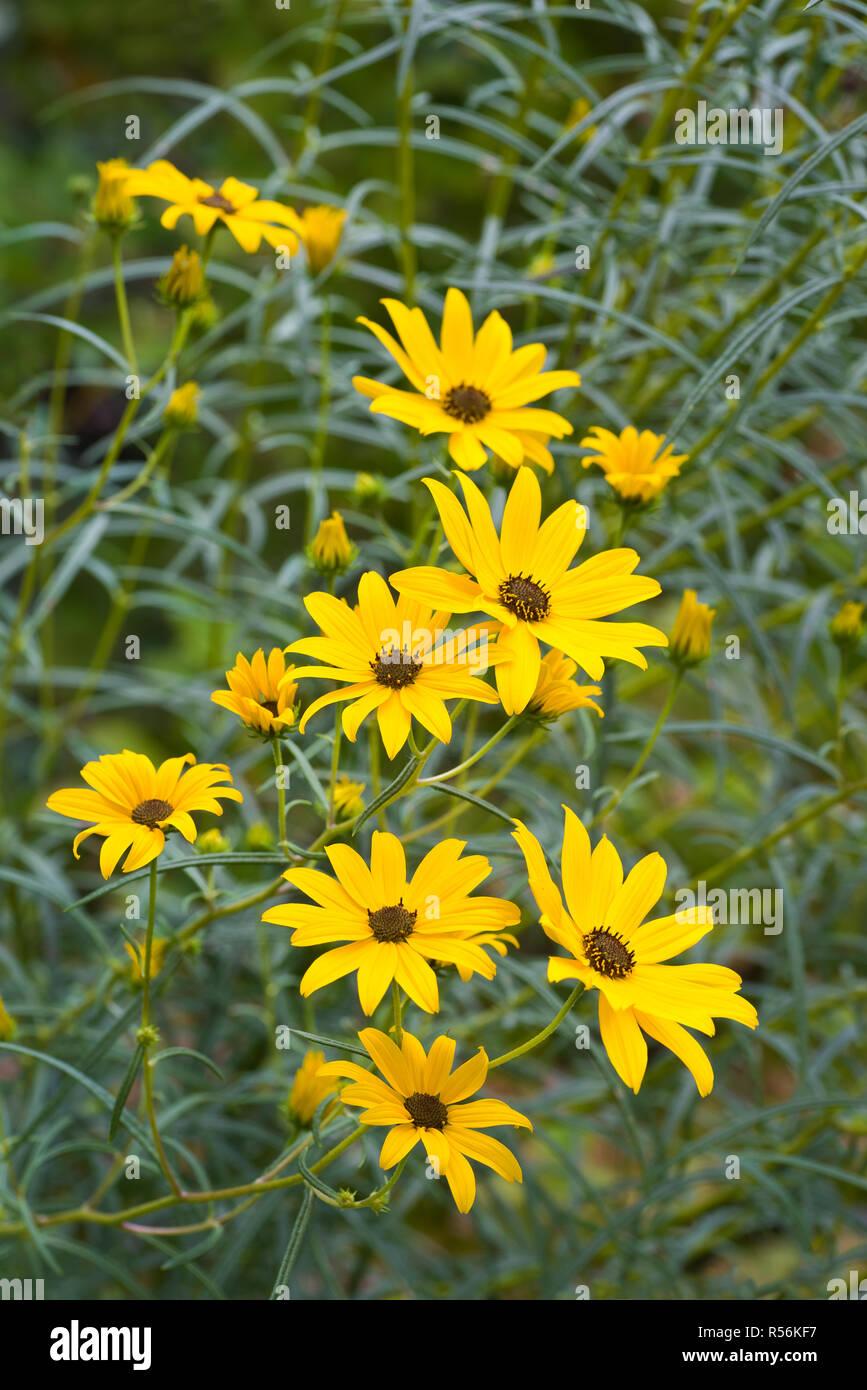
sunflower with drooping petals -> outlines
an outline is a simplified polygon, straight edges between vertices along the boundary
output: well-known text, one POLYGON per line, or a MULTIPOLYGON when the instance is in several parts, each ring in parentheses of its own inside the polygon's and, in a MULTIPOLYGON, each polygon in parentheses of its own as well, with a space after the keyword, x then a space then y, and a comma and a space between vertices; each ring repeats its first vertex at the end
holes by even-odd
POLYGON ((592 709, 601 718, 605 713, 593 697, 601 695, 601 688, 597 686, 580 686, 574 679, 578 664, 553 649, 542 658, 537 684, 527 707, 529 712, 546 721, 553 720, 570 711, 585 708, 592 709))
POLYGON ((581 460, 584 469, 595 464, 603 469, 606 480, 624 501, 646 503, 657 497, 669 481, 680 474, 680 465, 688 459, 688 454, 676 455, 672 444, 666 445, 664 437, 647 430, 639 432, 632 426, 627 427, 618 435, 599 426, 593 426, 589 435, 580 441, 581 447, 590 449, 594 452, 581 460))
POLYGON ((580 375, 573 371, 543 371, 547 351, 541 342, 514 349, 511 330, 497 310, 489 314, 476 335, 468 301, 461 291, 450 287, 445 297, 440 344, 436 342, 423 311, 392 299, 383 299, 400 342, 377 324, 363 317, 359 319, 391 354, 413 389, 405 390, 361 376, 353 378, 355 388, 372 400, 371 411, 406 423, 424 435, 447 433, 449 454, 459 467, 474 471, 486 462, 490 451, 516 468, 527 458, 550 472, 554 464, 546 444, 547 437, 561 438, 572 433, 572 425, 560 414, 531 404, 557 390, 581 385, 580 375))
POLYGON ((293 727, 296 721, 297 684, 294 679, 294 668, 286 665, 283 649, 274 646, 266 659, 263 648, 258 649, 249 661, 241 652, 237 653, 235 666, 225 674, 229 690, 212 691, 211 700, 239 717, 248 728, 270 738, 293 727))
POLYGON ((635 550, 623 548, 601 552, 573 570, 570 566, 585 534, 587 512, 576 500, 566 501, 541 523, 541 489, 533 471, 521 467, 508 495, 499 536, 486 498, 471 479, 457 473, 466 500, 466 513, 450 490, 435 479, 424 480, 433 495, 448 542, 467 574, 461 575, 432 566, 410 568, 393 574, 389 580, 402 596, 444 607, 456 614, 482 611, 500 623, 492 653, 498 689, 507 714, 522 713, 533 696, 541 671, 540 640, 571 658, 596 681, 604 674, 604 658, 616 658, 647 669, 641 646, 667 646, 665 633, 644 623, 602 623, 601 618, 658 595, 661 587, 655 579, 632 574, 640 558, 635 550))
POLYGON ((496 705, 496 693, 471 670, 485 666, 493 657, 486 644, 476 646, 471 632, 449 630, 449 615, 405 597, 396 601, 381 575, 371 571, 360 577, 357 608, 323 591, 306 596, 303 604, 321 629, 322 636, 297 640, 285 650, 319 659, 320 665, 296 668, 293 679, 314 678, 343 682, 342 688, 317 698, 306 710, 299 726, 302 735, 312 715, 334 702, 351 701, 341 716, 344 734, 354 743, 362 720, 375 713, 386 752, 392 760, 408 740, 413 718, 440 741, 449 743, 452 731, 446 700, 469 699, 496 705))
POLYGON ((298 219, 298 231, 305 249, 308 265, 313 274, 319 274, 333 261, 338 251, 347 214, 345 210, 329 205, 319 205, 305 208, 298 219))
POLYGON ((108 754, 86 764, 80 772, 88 788, 63 789, 51 794, 46 804, 49 809, 68 818, 92 824, 74 837, 73 852, 78 859, 80 842, 94 834, 105 837, 100 854, 100 871, 107 880, 125 853, 124 874, 145 866, 162 853, 168 830, 177 830, 190 844, 196 840, 197 830, 191 812, 206 811, 222 816, 221 800, 243 801, 242 793, 231 785, 231 774, 225 764, 197 763, 192 753, 168 759, 156 769, 148 756, 125 749, 121 754, 108 754))
POLYGON ((159 198, 169 204, 160 219, 163 227, 173 230, 182 216, 191 215, 196 232, 201 236, 207 235, 219 221, 223 223, 244 251, 250 253, 258 252, 262 239, 275 249, 285 246, 292 255, 298 250, 300 219, 294 210, 270 199, 259 199, 258 189, 233 177, 225 179, 218 189, 199 178, 189 178, 167 160, 157 160, 143 169, 130 171, 123 190, 131 196, 159 198))
POLYGON ((487 1166, 508 1182, 522 1182, 522 1171, 512 1152, 498 1140, 479 1131, 486 1128, 508 1126, 533 1130, 530 1120, 505 1102, 494 1099, 469 1100, 486 1082, 490 1060, 482 1047, 475 1056, 452 1071, 456 1042, 445 1035, 436 1038, 427 1052, 417 1038, 404 1030, 400 1046, 380 1030, 365 1028, 358 1037, 384 1079, 349 1060, 326 1063, 319 1074, 350 1079, 339 1095, 342 1103, 362 1108, 362 1124, 390 1127, 380 1153, 380 1166, 387 1170, 395 1166, 420 1142, 437 1176, 445 1176, 459 1212, 469 1212, 476 1197, 476 1180, 469 1159, 487 1166))
POLYGON ((755 1008, 738 993, 743 982, 737 972, 717 964, 673 965, 664 963, 688 949, 713 929, 713 909, 699 906, 644 922, 662 894, 668 869, 658 852, 644 856, 624 879, 622 863, 613 844, 604 835, 591 853, 589 835, 576 814, 566 807, 561 869, 564 901, 550 876, 541 844, 520 820, 513 835, 525 857, 530 887, 540 911, 542 926, 547 936, 570 955, 550 957, 548 975, 550 981, 576 980, 599 992, 599 1025, 603 1044, 618 1075, 637 1094, 647 1067, 646 1035, 668 1048, 691 1073, 701 1096, 708 1095, 713 1085, 713 1071, 706 1053, 688 1029, 714 1036, 714 1018, 732 1019, 754 1029, 759 1024, 755 1008))
POLYGON ((290 1117, 303 1126, 309 1125, 321 1102, 338 1091, 338 1080, 321 1074, 326 1055, 318 1049, 310 1049, 305 1052, 301 1065, 295 1075, 289 1094, 286 1108, 290 1117))
POLYGON ((492 980, 497 968, 482 947, 493 943, 491 937, 520 921, 520 910, 506 899, 472 894, 491 872, 490 862, 482 855, 462 856, 467 843, 454 839, 444 840, 424 857, 409 880, 403 845, 394 834, 376 831, 372 838, 370 865, 350 846, 332 844, 324 849, 336 878, 311 868, 289 869, 283 877, 312 900, 312 904, 288 903, 269 908, 262 921, 293 928, 292 946, 309 947, 336 942, 345 943, 316 958, 299 983, 304 997, 355 971, 362 1012, 371 1015, 394 980, 422 1010, 433 1014, 439 1010, 438 982, 429 961, 447 963, 492 980))

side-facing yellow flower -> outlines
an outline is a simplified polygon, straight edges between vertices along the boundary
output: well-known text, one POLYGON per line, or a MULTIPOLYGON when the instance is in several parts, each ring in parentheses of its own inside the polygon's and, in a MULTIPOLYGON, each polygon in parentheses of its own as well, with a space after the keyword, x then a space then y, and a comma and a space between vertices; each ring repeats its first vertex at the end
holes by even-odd
POLYGON ((550 454, 537 436, 561 438, 573 432, 569 421, 548 409, 530 408, 530 403, 562 388, 580 386, 580 375, 573 371, 542 371, 547 349, 539 342, 514 350, 510 326, 497 311, 492 312, 475 335, 469 302, 461 291, 451 287, 445 297, 440 345, 436 343, 423 311, 392 299, 383 299, 401 343, 374 322, 360 318, 397 362, 413 389, 408 391, 360 376, 353 378, 354 387, 373 401, 371 410, 412 426, 423 435, 447 433, 449 454, 462 469, 475 470, 484 464, 490 450, 516 468, 527 458, 550 470, 550 454))
POLYGON ((478 938, 518 923, 521 911, 507 900, 471 894, 491 874, 490 862, 482 855, 461 856, 467 843, 453 839, 444 840, 423 858, 409 881, 403 845, 394 834, 376 831, 372 837, 370 866, 348 845, 328 845, 325 850, 337 880, 316 869, 289 869, 283 877, 316 905, 285 903, 265 911, 262 921, 293 928, 292 946, 311 947, 337 941, 347 943, 323 954, 308 968, 299 985, 303 997, 355 971, 361 1009, 370 1016, 394 980, 421 1009, 433 1014, 440 1008, 437 978, 428 960, 452 964, 492 980, 497 967, 478 943, 478 938))
POLYGON ((196 422, 198 415, 198 402, 200 394, 200 387, 194 382, 188 382, 172 391, 164 409, 164 418, 167 425, 174 429, 187 429, 192 427, 196 422))
POLYGON ((840 646, 855 645, 863 635, 865 627, 863 615, 864 611, 864 604, 849 599, 844 603, 831 620, 829 624, 829 630, 834 642, 840 646))
POLYGON ((689 458, 687 454, 675 455, 671 444, 665 446, 665 438, 648 430, 640 433, 631 425, 617 435, 599 426, 593 426, 589 435, 580 441, 581 447, 595 451, 581 460, 584 469, 595 463, 603 469, 606 480, 624 501, 645 503, 655 498, 672 478, 679 475, 681 464, 689 458))
POLYGON ((330 517, 322 520, 314 537, 307 549, 307 555, 312 565, 322 573, 339 574, 353 564, 358 554, 357 548, 349 539, 341 513, 333 510, 330 517))
POLYGON ((136 218, 137 212, 136 205, 128 193, 126 185, 131 171, 125 159, 116 158, 97 163, 98 183, 92 206, 93 219, 105 230, 115 234, 127 229, 136 218))
POLYGON ((363 794, 365 790, 366 784, 354 781, 345 775, 340 775, 335 782, 333 799, 334 809, 338 818, 347 819, 356 817, 363 809, 363 794))
POLYGON ((203 265, 198 252, 184 245, 175 251, 169 269, 158 283, 157 288, 159 295, 164 302, 176 308, 187 308, 200 302, 205 294, 205 278, 203 265))
POLYGON ((355 742, 360 725, 368 715, 375 713, 388 758, 394 758, 408 740, 413 717, 441 742, 450 742, 452 729, 446 699, 471 699, 494 705, 498 701, 492 689, 471 672, 492 659, 473 644, 473 633, 448 629, 450 615, 403 597, 396 602, 382 576, 372 571, 362 575, 358 587, 358 604, 354 610, 343 600, 321 591, 307 596, 303 603, 324 635, 296 641, 285 650, 319 659, 323 664, 296 669, 295 678, 311 677, 344 682, 342 688, 317 698, 306 710, 299 726, 302 735, 312 715, 334 702, 351 701, 342 716, 343 730, 349 740, 355 742))
MULTIPOLYGON (((565 129, 571 129, 576 126, 588 116, 593 109, 589 100, 582 96, 575 99, 572 104, 565 123, 565 129)), ((595 124, 584 128, 578 137, 580 143, 588 143, 598 132, 598 128, 595 124)))
POLYGON ((387 1171, 401 1161, 419 1142, 438 1176, 445 1176, 459 1212, 469 1212, 476 1197, 476 1181, 468 1158, 487 1166, 508 1182, 523 1182, 522 1171, 513 1154, 500 1141, 478 1132, 486 1128, 507 1126, 534 1129, 528 1118, 502 1101, 494 1099, 467 1100, 485 1084, 490 1060, 483 1049, 452 1072, 455 1049, 455 1040, 441 1034, 427 1052, 416 1037, 404 1030, 400 1047, 385 1034, 370 1027, 359 1033, 359 1038, 384 1080, 355 1062, 341 1061, 325 1064, 321 1071, 323 1075, 349 1078, 351 1084, 343 1088, 340 1098, 345 1104, 362 1107, 361 1123, 390 1127, 380 1153, 380 1166, 387 1171))
POLYGON ((17 1022, 8 1011, 3 1000, 2 996, 0 996, 0 1041, 12 1041, 16 1035, 17 1031, 17 1022))
POLYGON ((248 728, 269 737, 293 727, 296 721, 297 685, 294 680, 295 667, 287 666, 282 648, 273 647, 266 660, 263 648, 258 649, 249 661, 241 652, 237 652, 235 666, 225 674, 229 690, 212 691, 211 700, 239 717, 248 728))
POLYGON ((288 1098, 287 1107, 290 1115, 302 1125, 307 1125, 323 1100, 338 1091, 338 1081, 322 1073, 325 1057, 324 1053, 317 1049, 309 1049, 305 1053, 302 1063, 295 1075, 288 1098))
MULTIPOLYGON (((161 972, 170 943, 168 938, 154 936, 151 945, 150 978, 154 979, 161 972)), ((131 960, 130 977, 135 984, 142 983, 144 979, 145 946, 143 942, 136 950, 130 942, 125 942, 124 947, 131 960)))
POLYGON ((175 829, 191 844, 198 834, 191 812, 206 811, 222 816, 221 798, 241 802, 244 796, 231 783, 231 774, 225 764, 196 763, 193 753, 166 760, 156 769, 148 756, 127 750, 119 754, 108 754, 86 764, 80 774, 89 787, 59 790, 48 797, 47 808, 70 819, 93 823, 74 837, 73 852, 78 859, 80 842, 94 834, 105 837, 100 854, 100 870, 106 880, 128 850, 122 871, 128 873, 147 865, 163 851, 167 830, 175 829))
POLYGON ((300 220, 294 210, 270 199, 259 200, 257 188, 231 177, 224 180, 218 189, 198 178, 190 179, 167 160, 157 160, 142 170, 131 170, 124 189, 130 195, 155 197, 169 204, 161 218, 161 225, 173 230, 182 216, 190 215, 197 233, 202 237, 210 232, 217 221, 224 223, 243 250, 250 253, 257 252, 263 239, 272 247, 286 246, 290 253, 297 251, 300 220))
POLYGON ((618 658, 646 670, 640 646, 666 646, 668 639, 659 629, 640 623, 607 623, 598 620, 660 593, 658 581, 631 573, 640 561, 636 551, 626 548, 603 551, 573 570, 569 568, 585 534, 587 509, 572 499, 561 505, 541 524, 541 491, 535 473, 524 467, 518 473, 507 500, 499 536, 487 500, 473 481, 458 473, 467 506, 466 514, 449 488, 434 479, 424 479, 434 498, 447 540, 468 576, 429 566, 403 570, 391 576, 391 583, 403 596, 446 607, 453 613, 486 612, 501 623, 494 648, 496 680, 503 705, 508 715, 524 711, 538 684, 541 666, 540 640, 570 657, 596 681, 604 674, 604 658, 618 658))
POLYGON ((601 718, 605 713, 592 697, 601 695, 601 688, 597 686, 581 686, 573 679, 577 668, 576 663, 553 649, 542 658, 537 684, 529 702, 528 710, 545 720, 553 720, 572 710, 584 708, 593 709, 601 718))
POLYGON ((313 274, 318 274, 335 258, 339 246, 347 214, 345 210, 328 205, 319 205, 305 208, 300 216, 298 229, 305 251, 309 268, 313 274))
POLYGON ((672 660, 682 666, 692 666, 706 659, 710 651, 711 631, 715 610, 698 600, 696 590, 686 589, 683 595, 681 603, 670 637, 669 649, 672 660))
POLYGON ((699 906, 643 922, 663 893, 668 868, 658 852, 643 857, 624 880, 622 864, 614 845, 604 835, 591 853, 589 835, 576 814, 566 807, 561 869, 565 905, 552 879, 539 840, 518 820, 514 837, 525 856, 530 887, 541 914, 541 924, 547 936, 570 955, 550 957, 548 975, 550 981, 577 980, 599 992, 599 1023, 602 1040, 616 1073, 637 1094, 648 1062, 645 1034, 669 1049, 691 1072, 702 1097, 712 1090, 713 1072, 708 1057, 687 1028, 714 1036, 714 1017, 732 1019, 754 1029, 759 1021, 754 1007, 738 993, 742 978, 729 968, 713 964, 671 966, 663 963, 689 948, 713 929, 713 909, 699 906))

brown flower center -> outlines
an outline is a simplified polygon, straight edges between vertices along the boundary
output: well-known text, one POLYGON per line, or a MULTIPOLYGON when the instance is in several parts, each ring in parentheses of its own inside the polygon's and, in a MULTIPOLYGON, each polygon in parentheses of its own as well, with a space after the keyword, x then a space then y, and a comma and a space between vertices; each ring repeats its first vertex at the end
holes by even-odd
POLYGON ((260 707, 265 710, 273 716, 277 716, 279 712, 277 701, 261 699, 259 701, 260 707))
POLYGON ((605 928, 597 928, 583 936, 583 945, 590 967, 607 978, 622 979, 630 974, 635 964, 635 957, 620 935, 605 928))
POLYGON ((136 823, 152 829, 156 828, 159 822, 164 820, 172 814, 174 808, 170 803, 160 799, 149 799, 138 804, 131 812, 131 819, 136 823))
POLYGON ((369 926, 377 942, 403 943, 412 933, 418 912, 405 908, 402 897, 396 905, 382 907, 374 911, 368 910, 369 926))
POLYGON ((499 585, 499 598, 503 605, 512 613, 520 619, 527 622, 538 622, 546 618, 550 610, 551 597, 546 589, 531 578, 518 574, 509 577, 499 585))
POLYGON ((222 194, 216 193, 206 197, 199 197, 198 202, 203 205, 214 208, 224 212, 231 213, 235 211, 234 207, 222 194))
POLYGON ((492 407, 490 399, 486 393, 472 386, 462 384, 450 389, 442 406, 448 415, 466 424, 473 424, 485 418, 490 412, 492 407))
POLYGON ((417 1128, 436 1129, 442 1131, 448 1119, 448 1109, 439 1097, 426 1093, 417 1092, 404 1099, 405 1108, 417 1128))
POLYGON ((392 647, 380 651, 374 660, 370 662, 370 666, 378 683, 392 689, 400 690, 414 683, 422 669, 422 662, 415 659, 407 647, 400 649, 392 647))

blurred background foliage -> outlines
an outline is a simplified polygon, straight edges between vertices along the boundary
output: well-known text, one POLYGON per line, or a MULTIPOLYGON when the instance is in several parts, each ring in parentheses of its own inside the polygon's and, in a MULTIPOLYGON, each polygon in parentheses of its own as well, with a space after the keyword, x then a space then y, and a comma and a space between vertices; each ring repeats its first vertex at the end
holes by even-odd
MULTIPOLYGON (((628 538, 665 591, 646 618, 669 626, 685 586, 718 609, 712 659, 685 682, 648 766, 605 824, 628 862, 657 848, 670 864, 669 886, 781 887, 785 929, 723 925, 702 946, 743 974, 763 1024, 755 1036, 724 1023, 709 1046, 718 1084, 704 1103, 670 1055, 655 1054, 639 1097, 624 1091, 595 1038, 595 1008, 584 1000, 545 1047, 498 1073, 495 1090, 532 1116, 537 1132, 511 1140, 526 1170, 523 1189, 484 1176, 472 1215, 458 1218, 445 1191, 409 1164, 384 1215, 317 1204, 291 1281, 293 1298, 571 1298, 585 1284, 594 1298, 826 1297, 826 1283, 867 1260, 867 1108, 864 1101, 864 661, 856 649, 844 670, 827 622, 845 599, 864 599, 863 539, 828 532, 827 501, 858 486, 864 439, 864 7, 859 4, 660 4, 342 3, 245 4, 33 0, 0 7, 4 297, 2 486, 8 495, 47 486, 61 515, 90 487, 124 405, 117 370, 96 346, 77 339, 58 378, 58 325, 81 291, 80 322, 117 346, 109 247, 85 218, 98 159, 167 157, 209 180, 233 174, 298 207, 325 200, 350 208, 342 256, 318 281, 217 240, 210 279, 219 317, 184 350, 179 375, 204 387, 199 430, 182 438, 169 474, 112 513, 98 512, 45 558, 4 536, 0 556, 5 671, 0 990, 19 1032, 0 1052, 0 1117, 8 1146, 0 1190, 0 1275, 46 1276, 49 1297, 263 1297, 269 1294, 299 1207, 299 1190, 265 1195, 231 1220, 172 1237, 163 1228, 201 1219, 200 1209, 154 1219, 157 1234, 58 1218, 105 1182, 101 1208, 112 1213, 164 1191, 144 1137, 107 1138, 109 1110, 129 1060, 139 1004, 119 928, 131 883, 64 911, 100 883, 93 853, 72 861, 69 830, 41 808, 89 757, 122 748, 229 761, 246 802, 218 822, 236 856, 163 876, 159 932, 176 940, 156 989, 164 1045, 193 1047, 220 1066, 221 1081, 190 1058, 163 1063, 157 1076, 162 1128, 190 1187, 247 1182, 276 1161, 287 1138, 286 1097, 303 1050, 274 1051, 275 1022, 347 1039, 361 1023, 351 988, 333 987, 302 1011, 296 986, 308 958, 247 909, 177 942, 183 924, 260 888, 277 872, 269 753, 208 701, 237 650, 286 643, 310 628, 300 598, 319 583, 302 554, 309 521, 337 504, 362 557, 337 591, 352 595, 360 568, 396 569, 428 536, 417 478, 444 463, 441 445, 371 416, 349 383, 354 372, 382 376, 382 355, 354 316, 382 317, 382 293, 416 299, 436 321, 445 286, 464 286, 478 315, 499 307, 522 342, 542 338, 585 382, 561 407, 576 427, 544 492, 547 508, 574 493, 591 508, 590 550, 610 544, 619 516, 601 475, 581 470, 578 441, 591 425, 653 427, 692 456, 657 507, 630 520, 628 538), (697 102, 785 107, 785 151, 675 145, 672 112, 697 102), (389 479, 381 503, 358 498, 357 471, 389 479), (21 574, 37 565, 37 593, 16 625, 21 574), (114 1158, 143 1153, 141 1182, 117 1180, 114 1158), (141 637, 141 660, 124 659, 125 634, 141 637), (293 510, 288 534, 272 525, 278 504, 293 510), (591 247, 591 270, 574 270, 576 245, 591 247), (577 1022, 591 1026, 590 1051, 574 1047, 577 1022), (141 141, 124 140, 128 115, 140 117, 141 141), (728 374, 740 376, 741 400, 725 398, 728 374)), ((625 779, 666 695, 667 661, 656 654, 646 675, 623 668, 606 678, 604 725, 571 715, 529 745, 516 739, 465 784, 510 814, 520 814, 553 853, 564 800, 589 816, 625 779)), ((490 984, 449 981, 440 1026, 495 1053, 530 1036, 554 1015, 564 994, 545 982, 545 946, 505 824, 462 804, 453 827, 493 861, 491 888, 523 905, 522 944, 490 984)), ((152 290, 189 228, 167 233, 150 204, 123 248, 139 359, 151 370, 164 355, 172 322, 152 290)), ((332 740, 326 719, 298 744, 290 796, 303 801, 328 770, 332 740)), ((437 835, 425 825, 456 806, 420 792, 395 808, 391 825, 421 852, 437 835)), ((380 1185, 376 1143, 363 1142, 326 1175, 363 1195, 380 1185)), ((160 421, 149 406, 112 471, 111 492, 134 478, 160 421)), ((291 838, 309 844, 320 825, 311 804, 293 809, 291 838)), ((367 743, 344 749, 345 769, 371 788, 367 743)), ((484 711, 466 745, 490 735, 498 716, 484 711)), ((480 480, 499 506, 503 481, 489 468, 480 480)))

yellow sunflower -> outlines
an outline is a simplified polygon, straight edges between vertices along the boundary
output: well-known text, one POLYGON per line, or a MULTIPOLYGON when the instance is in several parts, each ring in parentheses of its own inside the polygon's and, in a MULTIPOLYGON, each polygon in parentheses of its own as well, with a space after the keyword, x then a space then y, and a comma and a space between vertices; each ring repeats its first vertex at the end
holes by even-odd
POLYGON ((656 497, 671 479, 679 475, 681 464, 689 458, 687 454, 675 455, 671 444, 665 446, 665 438, 648 430, 640 432, 630 425, 618 435, 598 426, 593 426, 589 435, 580 441, 581 447, 595 451, 580 461, 585 469, 593 463, 601 467, 610 486, 626 501, 646 503, 656 497))
POLYGON ((169 204, 160 220, 166 229, 174 229, 182 216, 191 215, 197 233, 202 237, 210 232, 218 221, 224 223, 243 250, 250 253, 257 252, 263 239, 275 249, 285 245, 292 255, 298 250, 300 221, 295 211, 273 200, 259 200, 257 188, 231 177, 224 180, 218 189, 198 178, 189 178, 168 161, 158 160, 141 170, 131 170, 124 186, 127 195, 159 198, 169 204))
POLYGON ((697 600, 696 590, 686 589, 683 595, 681 603, 670 637, 670 655, 677 664, 685 667, 697 664, 706 659, 710 652, 712 623, 717 611, 697 600))
POLYGON ((452 838, 441 842, 423 858, 409 881, 402 842, 390 832, 373 833, 369 867, 356 851, 345 845, 328 845, 325 850, 336 878, 309 868, 289 869, 283 877, 316 904, 283 903, 264 912, 262 921, 293 928, 292 946, 309 947, 335 942, 347 943, 324 953, 306 970, 299 987, 304 997, 356 970, 360 1008, 370 1017, 394 980, 422 1010, 433 1014, 439 1010, 438 980, 428 961, 447 963, 492 980, 497 969, 480 944, 493 944, 490 936, 520 921, 520 911, 514 904, 496 897, 470 895, 491 873, 490 861, 478 854, 461 858, 466 843, 452 838))
POLYGON ((293 727, 296 717, 297 686, 293 680, 294 668, 286 665, 284 653, 279 647, 273 647, 266 660, 263 649, 258 649, 249 662, 241 652, 237 653, 235 666, 225 673, 229 691, 221 690, 212 692, 211 700, 239 717, 247 727, 269 737, 293 727))
POLYGON ((498 1140, 478 1132, 484 1128, 507 1126, 534 1129, 528 1118, 502 1101, 494 1099, 467 1100, 485 1084, 490 1060, 483 1049, 452 1072, 455 1040, 443 1035, 436 1038, 427 1053, 417 1038, 404 1030, 400 1047, 385 1034, 370 1027, 357 1035, 385 1080, 353 1062, 339 1061, 323 1065, 320 1075, 348 1078, 352 1084, 343 1088, 339 1096, 343 1103, 362 1108, 361 1123, 390 1127, 380 1153, 380 1166, 387 1171, 401 1161, 420 1141, 436 1176, 445 1176, 459 1212, 469 1212, 476 1197, 476 1181, 469 1158, 488 1167, 508 1182, 522 1182, 522 1171, 512 1152, 498 1140))
POLYGON ((604 711, 592 697, 602 694, 599 686, 579 686, 573 678, 577 669, 577 664, 557 651, 551 650, 542 658, 536 687, 529 702, 528 710, 545 720, 553 720, 572 710, 584 708, 593 709, 600 717, 604 717, 604 711))
POLYGON ((573 570, 569 567, 583 540, 587 510, 572 499, 559 507, 541 524, 541 490, 532 470, 521 468, 507 498, 499 537, 486 499, 472 480, 458 473, 466 502, 466 514, 450 490, 434 479, 424 479, 434 497, 447 540, 468 575, 460 575, 432 566, 405 569, 391 576, 391 584, 405 597, 445 607, 452 613, 486 612, 501 623, 491 657, 503 706, 508 714, 522 713, 533 696, 541 671, 540 640, 570 657, 596 681, 604 674, 604 658, 618 658, 646 670, 640 646, 667 646, 667 637, 659 629, 642 623, 607 623, 598 620, 660 593, 657 580, 632 574, 640 558, 635 550, 624 548, 601 552, 573 570))
POLYGON ((310 1049, 305 1052, 303 1060, 294 1078, 287 1102, 287 1109, 290 1116, 302 1125, 308 1125, 319 1106, 324 1099, 338 1090, 338 1081, 321 1074, 325 1058, 324 1053, 317 1049, 310 1049))
POLYGON ((561 876, 566 906, 550 875, 539 840, 518 820, 514 836, 525 857, 530 885, 546 935, 570 955, 550 957, 548 975, 550 981, 575 980, 599 991, 599 1023, 602 1040, 616 1073, 637 1094, 648 1062, 645 1034, 669 1049, 691 1072, 702 1097, 713 1088, 713 1071, 708 1057, 687 1028, 714 1036, 714 1017, 733 1019, 753 1029, 759 1023, 755 1008, 739 994, 742 978, 729 968, 713 964, 671 966, 663 963, 686 950, 713 929, 713 910, 699 906, 644 922, 645 917, 662 895, 668 868, 658 852, 645 856, 625 878, 617 849, 604 835, 592 852, 588 833, 576 814, 566 807, 561 876))
POLYGON ((359 319, 391 354, 413 389, 404 390, 360 376, 353 378, 354 387, 373 401, 371 410, 410 425, 424 435, 447 433, 449 454, 461 469, 476 470, 486 462, 489 450, 516 468, 527 458, 549 471, 554 463, 540 436, 559 439, 573 432, 570 422, 550 410, 530 407, 530 403, 562 388, 580 386, 580 375, 573 371, 542 371, 547 351, 539 342, 514 350, 509 326, 497 311, 490 313, 475 336, 470 306, 462 291, 451 287, 445 297, 440 344, 436 342, 422 310, 389 298, 382 300, 401 342, 366 317, 359 319))
POLYGON ((309 677, 345 682, 342 688, 317 698, 306 710, 299 726, 302 735, 312 715, 334 702, 352 701, 341 717, 344 732, 353 743, 363 719, 375 712, 387 755, 392 760, 408 740, 413 717, 441 742, 449 743, 452 730, 446 699, 471 699, 494 705, 498 701, 492 689, 471 672, 489 663, 493 654, 473 644, 473 633, 448 629, 449 615, 403 597, 396 602, 385 581, 376 572, 366 572, 359 582, 357 608, 323 591, 308 595, 303 602, 324 635, 296 641, 285 650, 319 659, 321 665, 296 668, 294 679, 309 677))
POLYGON ((108 754, 86 764, 80 772, 88 787, 58 790, 47 799, 47 808, 70 819, 93 823, 74 838, 73 853, 78 859, 80 842, 94 834, 106 837, 100 853, 100 870, 107 880, 127 850, 122 872, 128 873, 147 865, 164 850, 166 830, 175 829, 191 844, 198 834, 191 812, 206 811, 222 816, 221 798, 241 802, 243 794, 231 785, 231 774, 225 764, 196 763, 192 753, 165 760, 157 770, 147 756, 127 750, 119 754, 108 754))
POLYGON ((298 230, 305 249, 308 265, 312 274, 319 274, 336 256, 342 236, 343 228, 347 215, 345 210, 328 205, 305 207, 299 218, 298 230))

